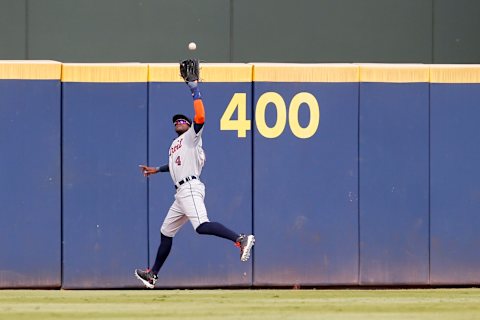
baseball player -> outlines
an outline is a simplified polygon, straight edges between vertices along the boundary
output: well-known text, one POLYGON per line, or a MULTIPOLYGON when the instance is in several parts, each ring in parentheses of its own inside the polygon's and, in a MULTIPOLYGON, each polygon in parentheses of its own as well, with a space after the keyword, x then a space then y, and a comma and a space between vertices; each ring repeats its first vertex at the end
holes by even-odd
POLYGON ((173 238, 185 222, 189 221, 198 234, 212 235, 233 241, 240 250, 240 261, 247 261, 255 241, 254 235, 239 234, 229 229, 217 222, 210 222, 207 215, 207 211, 204 202, 205 188, 200 179, 201 172, 205 161, 205 156, 202 146, 202 136, 205 119, 205 111, 198 85, 199 73, 199 66, 196 58, 180 62, 180 72, 191 91, 193 97, 194 117, 193 122, 187 116, 180 114, 174 115, 172 120, 178 137, 173 141, 169 150, 169 159, 168 164, 158 167, 140 166, 143 173, 146 177, 159 172, 170 172, 176 190, 175 199, 168 212, 161 227, 161 240, 153 267, 145 270, 135 269, 135 276, 144 283, 147 288, 154 288, 159 271, 169 254, 172 246, 173 238))

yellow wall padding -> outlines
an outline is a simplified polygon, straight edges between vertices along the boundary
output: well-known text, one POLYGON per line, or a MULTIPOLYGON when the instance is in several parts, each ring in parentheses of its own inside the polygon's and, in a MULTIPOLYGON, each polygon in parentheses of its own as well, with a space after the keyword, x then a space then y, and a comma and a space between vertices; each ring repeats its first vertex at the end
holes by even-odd
POLYGON ((152 64, 149 64, 149 71, 148 82, 183 82, 183 80, 180 76, 179 65, 178 63, 156 63, 152 64))
POLYGON ((432 83, 480 83, 480 65, 460 65, 430 65, 430 78, 432 83))
POLYGON ((372 82, 395 83, 429 82, 430 76, 429 65, 417 64, 359 64, 360 68, 360 82, 372 82))
POLYGON ((351 64, 290 64, 268 63, 253 63, 253 81, 260 82, 359 82, 359 69, 357 65, 351 64))
POLYGON ((61 74, 61 69, 62 63, 54 61, 30 60, 28 61, 20 60, 0 60, 0 79, 39 80, 60 80, 61 74))
POLYGON ((237 64, 233 63, 225 64, 219 63, 215 64, 210 62, 209 64, 204 64, 201 68, 200 77, 202 81, 211 82, 252 82, 252 66, 248 64, 237 64))
MULTIPOLYGON (((252 82, 252 66, 247 64, 235 63, 200 63, 200 82, 252 82)), ((149 64, 149 82, 183 82, 183 80, 180 76, 179 65, 178 63, 159 63, 157 64, 149 64)))
POLYGON ((132 63, 88 63, 84 64, 80 63, 65 63, 62 68, 62 82, 92 82, 113 83, 124 82, 122 83, 137 82, 148 82, 148 64, 132 63))

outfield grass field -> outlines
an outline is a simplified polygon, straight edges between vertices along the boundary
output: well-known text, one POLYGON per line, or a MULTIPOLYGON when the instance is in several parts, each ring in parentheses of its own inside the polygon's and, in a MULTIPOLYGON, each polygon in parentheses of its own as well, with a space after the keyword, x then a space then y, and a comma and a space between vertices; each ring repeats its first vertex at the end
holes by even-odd
POLYGON ((185 290, 0 290, 0 319, 149 319, 226 319, 230 320, 237 319, 247 320, 258 319, 264 320, 273 319, 398 319, 443 319, 447 320, 464 319, 480 319, 480 288, 466 289, 364 290, 185 290))

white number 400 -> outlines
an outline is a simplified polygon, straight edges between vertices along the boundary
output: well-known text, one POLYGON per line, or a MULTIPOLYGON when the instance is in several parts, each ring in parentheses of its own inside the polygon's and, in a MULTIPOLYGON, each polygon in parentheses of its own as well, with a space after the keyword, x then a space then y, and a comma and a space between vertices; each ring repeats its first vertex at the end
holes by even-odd
MULTIPOLYGON (((256 104, 255 113, 255 120, 257 128, 260 134, 267 138, 275 138, 281 135, 287 123, 287 108, 284 100, 277 92, 266 92, 260 96, 256 104), (277 115, 277 121, 273 127, 268 126, 265 119, 265 112, 268 104, 275 106, 277 115)), ((318 103, 316 99, 312 94, 305 92, 300 92, 293 97, 288 108, 288 121, 292 132, 296 137, 304 139, 309 138, 315 134, 319 125, 320 119, 320 111, 318 103), (309 123, 306 127, 302 127, 299 123, 298 116, 299 109, 302 104, 306 104, 309 108, 310 114, 310 119, 309 123)), ((235 93, 220 120, 220 130, 236 130, 238 137, 242 138, 246 137, 246 132, 251 129, 251 121, 247 119, 247 102, 246 93, 235 93), (237 109, 237 120, 231 118, 237 109)))

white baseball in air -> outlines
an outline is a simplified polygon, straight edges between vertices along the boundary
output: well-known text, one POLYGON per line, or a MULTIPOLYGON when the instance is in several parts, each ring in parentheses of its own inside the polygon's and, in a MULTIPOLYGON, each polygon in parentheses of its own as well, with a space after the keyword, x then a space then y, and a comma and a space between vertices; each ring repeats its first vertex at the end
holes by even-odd
POLYGON ((188 49, 193 51, 194 49, 195 51, 197 46, 195 42, 190 42, 188 45, 188 49))

